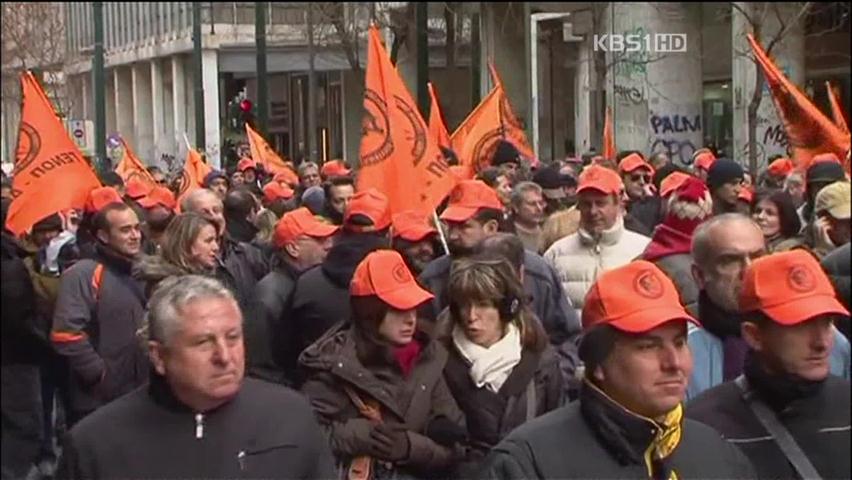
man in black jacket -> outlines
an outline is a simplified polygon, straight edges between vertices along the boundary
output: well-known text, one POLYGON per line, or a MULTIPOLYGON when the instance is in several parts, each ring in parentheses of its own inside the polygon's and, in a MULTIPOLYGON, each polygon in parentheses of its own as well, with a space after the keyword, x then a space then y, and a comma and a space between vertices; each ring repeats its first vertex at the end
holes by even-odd
MULTIPOLYGON (((838 248, 825 257, 821 263, 823 268, 829 276, 834 286, 838 298, 848 310, 852 301, 852 267, 849 266, 852 264, 852 248, 848 241, 846 244, 838 248)), ((848 338, 850 338, 850 323, 846 321, 836 325, 841 332, 848 338)))
POLYGON ((284 314, 290 303, 297 279, 305 271, 323 262, 327 255, 338 227, 324 222, 316 217, 306 208, 302 207, 283 216, 276 225, 273 240, 274 245, 278 251, 275 268, 257 284, 258 314, 254 323, 246 325, 246 343, 248 350, 248 367, 250 376, 277 383, 291 384, 293 369, 297 366, 283 363, 289 358, 294 359, 300 352, 291 352, 294 322, 284 314))
POLYGON ((58 471, 58 478, 79 479, 147 478, 253 478, 328 479, 335 477, 332 456, 307 402, 299 394, 280 386, 244 378, 244 357, 241 313, 233 294, 216 280, 198 276, 186 276, 165 279, 152 296, 144 332, 152 367, 150 384, 120 399, 83 420, 67 436, 58 471))
POLYGON ((740 302, 744 315, 741 333, 749 348, 743 376, 708 390, 688 404, 688 416, 716 428, 733 444, 738 445, 751 460, 760 478, 801 478, 777 442, 778 436, 773 434, 757 416, 753 408, 768 407, 768 416, 787 429, 821 478, 848 478, 850 474, 850 382, 830 375, 830 355, 835 338, 833 320, 839 316, 848 317, 849 313, 837 300, 831 284, 814 257, 802 250, 792 250, 756 260, 746 272, 740 302))
POLYGON ((645 478, 661 479, 680 478, 752 478, 753 471, 746 458, 710 427, 683 418, 682 404, 692 364, 691 356, 686 340, 687 322, 694 321, 680 304, 677 289, 667 276, 649 261, 635 261, 623 267, 603 273, 587 295, 583 311, 585 335, 579 352, 587 367, 579 401, 540 417, 518 428, 494 448, 486 461, 489 479, 645 478))

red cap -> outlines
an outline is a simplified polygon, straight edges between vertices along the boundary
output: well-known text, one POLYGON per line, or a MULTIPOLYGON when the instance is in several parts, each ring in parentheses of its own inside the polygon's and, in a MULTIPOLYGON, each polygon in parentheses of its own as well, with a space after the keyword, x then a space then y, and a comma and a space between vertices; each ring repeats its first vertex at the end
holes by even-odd
POLYGON ((244 157, 238 162, 237 169, 238 171, 243 172, 248 169, 257 169, 255 161, 248 157, 244 157))
POLYGON ((686 173, 675 171, 664 178, 660 184, 660 197, 665 198, 678 189, 682 185, 689 180, 692 176, 686 173))
POLYGON ((629 173, 641 168, 648 170, 652 175, 654 172, 654 168, 648 163, 637 153, 632 153, 620 160, 618 167, 619 171, 623 173, 629 173))
POLYGON ((795 325, 820 315, 828 314, 849 315, 848 310, 837 300, 834 288, 818 262, 811 254, 804 250, 798 249, 765 256, 756 260, 746 269, 739 301, 740 309, 745 312, 760 311, 777 323, 786 326, 795 325))
POLYGON ((351 170, 347 168, 345 164, 340 160, 334 160, 325 163, 322 167, 320 172, 322 177, 326 179, 331 178, 338 177, 347 176, 351 174, 351 170))
POLYGON ((587 190, 596 190, 608 195, 613 194, 621 194, 624 188, 622 180, 616 172, 608 168, 598 165, 590 165, 583 170, 579 177, 577 192, 579 194, 587 190))
POLYGON ((150 193, 138 201, 140 206, 145 209, 149 209, 159 205, 164 207, 170 210, 174 210, 177 206, 176 198, 170 190, 161 186, 157 186, 152 189, 150 193))
POLYGON ((738 200, 740 200, 749 203, 747 204, 752 204, 754 200, 754 191, 749 187, 742 187, 738 195, 738 200))
POLYGON ((437 229, 433 227, 428 215, 417 211, 410 210, 397 214, 393 216, 393 233, 395 238, 399 238, 411 242, 418 242, 431 235, 438 234, 437 229))
POLYGON ((389 227, 392 223, 389 200, 386 196, 374 188, 356 193, 352 198, 344 216, 344 224, 348 230, 360 232, 380 231, 389 227), (373 226, 369 227, 358 226, 350 224, 349 219, 356 214, 364 215, 372 221, 373 226))
POLYGON ((791 173, 794 170, 795 166, 792 160, 788 158, 778 158, 771 163, 768 168, 769 173, 777 177, 785 177, 791 173))
POLYGON ((263 188, 263 200, 267 205, 272 203, 281 198, 288 200, 292 198, 296 193, 290 188, 275 181, 273 181, 266 184, 263 188))
POLYGON ((503 205, 498 196, 496 191, 480 180, 465 180, 459 182, 451 192, 448 205, 440 217, 443 220, 451 222, 465 222, 472 218, 480 209, 485 208, 503 211, 503 205))
POLYGON ((148 195, 152 191, 153 187, 152 185, 136 177, 132 177, 125 183, 125 190, 126 196, 138 202, 141 199, 148 195))
POLYGON ((312 214, 307 207, 302 207, 293 211, 286 213, 276 224, 273 238, 273 242, 276 247, 281 248, 304 235, 315 238, 325 238, 336 233, 339 227, 327 223, 319 219, 312 214))
POLYGON ((273 181, 280 183, 285 184, 291 187, 299 185, 299 179, 297 174, 290 168, 285 168, 287 169, 282 170, 274 176, 273 181))
POLYGON ((699 168, 705 171, 709 171, 712 166, 715 162, 717 160, 714 154, 708 149, 704 148, 695 151, 693 155, 694 164, 695 168, 699 168))
POLYGON ((415 280, 400 254, 392 250, 378 250, 369 254, 357 267, 350 285, 350 295, 355 296, 367 296, 376 295, 383 301, 395 309, 403 311, 408 311, 434 298, 432 294, 420 287, 415 280))
POLYGON ((88 196, 84 208, 85 211, 91 213, 97 213, 106 206, 112 203, 124 203, 118 192, 112 187, 99 187, 92 190, 88 196))
POLYGON ((587 293, 582 314, 584 330, 604 323, 622 331, 632 333, 644 333, 672 320, 684 320, 699 324, 681 305, 678 291, 672 281, 657 267, 651 262, 639 260, 603 273, 587 293))

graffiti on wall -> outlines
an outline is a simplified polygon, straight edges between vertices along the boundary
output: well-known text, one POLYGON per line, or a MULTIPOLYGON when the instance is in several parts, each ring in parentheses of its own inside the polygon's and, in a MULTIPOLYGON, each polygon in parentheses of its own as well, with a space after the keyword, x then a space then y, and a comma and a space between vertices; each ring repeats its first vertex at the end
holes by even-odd
POLYGON ((692 156, 701 140, 702 136, 702 120, 700 114, 689 114, 673 113, 669 114, 655 113, 649 117, 650 133, 649 143, 651 153, 666 153, 671 160, 682 165, 689 166, 692 162, 692 156))
POLYGON ((640 105, 645 99, 644 89, 639 86, 635 86, 615 85, 614 88, 615 99, 619 104, 627 106, 632 105, 640 105))

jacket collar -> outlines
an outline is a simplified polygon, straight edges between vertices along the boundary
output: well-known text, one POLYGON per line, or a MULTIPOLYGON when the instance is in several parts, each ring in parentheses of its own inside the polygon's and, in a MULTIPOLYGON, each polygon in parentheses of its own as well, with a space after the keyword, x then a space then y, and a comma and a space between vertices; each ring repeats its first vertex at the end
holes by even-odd
POLYGON ((125 275, 131 275, 134 260, 127 257, 119 253, 107 245, 97 241, 95 245, 97 260, 125 275))
POLYGON ((703 328, 715 336, 723 340, 728 336, 740 337, 741 314, 735 313, 727 312, 715 304, 710 298, 706 291, 702 290, 699 295, 698 303, 699 311, 699 319, 703 328))
POLYGON ((766 371, 758 354, 751 349, 746 356, 743 372, 747 379, 750 386, 760 397, 765 402, 777 412, 794 413, 800 401, 818 395, 821 391, 826 379, 816 381, 810 381, 791 374, 771 374, 766 371))
POLYGON ((151 366, 149 374, 149 383, 147 389, 148 394, 153 401, 158 405, 173 413, 184 414, 198 414, 202 413, 206 415, 224 410, 234 402, 239 392, 233 398, 216 408, 203 412, 199 412, 185 404, 175 396, 165 377, 158 374, 151 366))
POLYGON ((578 233, 581 243, 587 246, 612 246, 617 244, 620 240, 624 232, 624 221, 623 216, 620 216, 612 227, 602 233, 599 239, 594 237, 591 233, 587 232, 584 228, 580 227, 578 233))

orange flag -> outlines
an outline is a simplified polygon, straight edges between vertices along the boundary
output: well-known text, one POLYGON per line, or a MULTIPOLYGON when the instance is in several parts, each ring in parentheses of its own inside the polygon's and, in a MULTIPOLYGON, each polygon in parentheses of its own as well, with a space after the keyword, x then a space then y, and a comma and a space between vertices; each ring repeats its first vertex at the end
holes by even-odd
POLYGON ((784 124, 790 145, 793 151, 793 159, 799 168, 806 169, 815 155, 822 153, 834 153, 840 158, 844 158, 850 146, 850 134, 843 131, 824 115, 798 87, 786 78, 764 51, 750 33, 748 39, 756 58, 763 70, 779 116, 784 124))
POLYGON ((156 182, 151 174, 147 170, 143 163, 134 154, 125 140, 121 137, 121 142, 123 146, 123 157, 115 169, 116 173, 124 180, 125 184, 132 178, 135 177, 153 186, 156 186, 156 182))
POLYGON ((427 126, 381 42, 378 29, 372 25, 369 34, 364 104, 365 114, 362 123, 362 136, 360 148, 360 161, 361 167, 358 178, 358 190, 374 188, 384 193, 389 199, 393 213, 409 210, 431 213, 455 185, 455 178, 450 171, 436 140, 429 135, 427 126))
POLYGON ((848 134, 849 130, 848 125, 843 114, 839 99, 837 90, 829 84, 831 83, 826 80, 826 85, 828 97, 832 112, 832 116, 835 124, 844 132, 848 134))
POLYGON ((437 95, 431 82, 428 82, 427 85, 431 101, 429 121, 429 131, 431 136, 437 140, 440 147, 451 148, 451 144, 449 135, 443 119, 443 115, 438 102, 437 95))
POLYGON ((612 111, 610 107, 607 107, 606 111, 603 135, 603 143, 602 147, 603 151, 603 157, 608 160, 614 160, 616 157, 616 149, 614 137, 614 129, 613 124, 612 111))
POLYGON ((178 190, 177 199, 179 205, 185 195, 192 191, 203 187, 203 181, 207 174, 214 169, 204 162, 199 152, 189 147, 182 174, 180 185, 178 190))
POLYGON ((45 217, 70 208, 82 209, 91 190, 101 186, 97 176, 80 152, 56 114, 46 94, 30 72, 26 72, 22 77, 22 89, 23 97, 20 127, 16 153, 12 188, 13 200, 9 208, 6 227, 18 237, 45 217))
POLYGON ((495 86, 471 114, 467 117, 453 134, 452 139, 453 147, 459 159, 461 166, 466 168, 465 178, 473 178, 477 173, 491 164, 495 151, 500 140, 504 139, 505 129, 500 120, 501 86, 495 86))
POLYGON ((264 166, 265 170, 273 174, 277 174, 290 169, 283 159, 274 151, 258 132, 253 129, 247 122, 246 125, 246 130, 249 142, 252 158, 254 161, 264 166))
POLYGON ((523 127, 515 115, 502 81, 493 63, 489 61, 489 68, 493 83, 498 87, 501 93, 500 106, 501 120, 506 130, 505 135, 506 139, 512 142, 523 156, 530 160, 533 166, 538 165, 538 160, 526 137, 523 127))

